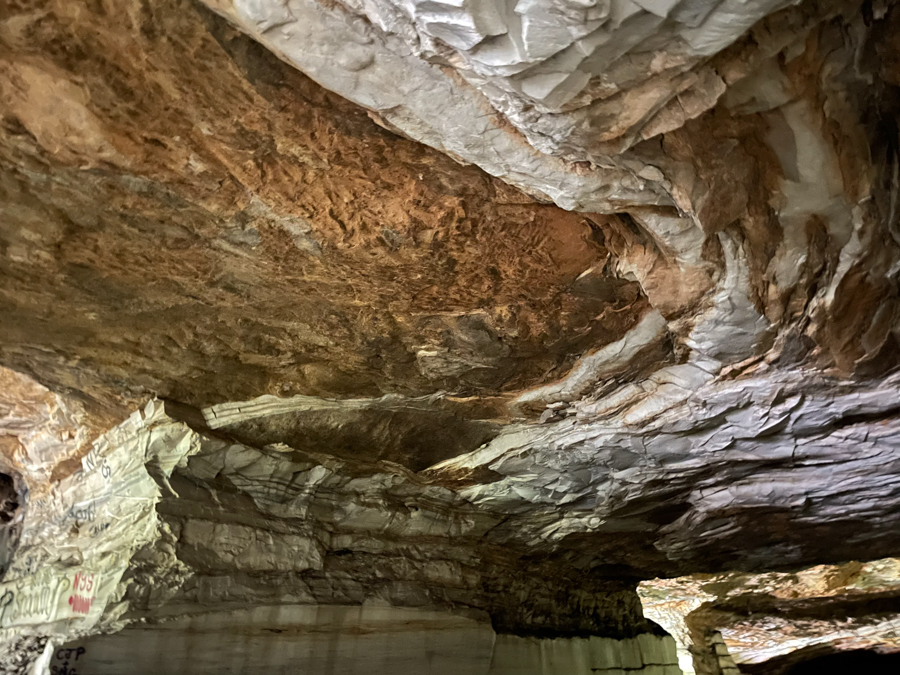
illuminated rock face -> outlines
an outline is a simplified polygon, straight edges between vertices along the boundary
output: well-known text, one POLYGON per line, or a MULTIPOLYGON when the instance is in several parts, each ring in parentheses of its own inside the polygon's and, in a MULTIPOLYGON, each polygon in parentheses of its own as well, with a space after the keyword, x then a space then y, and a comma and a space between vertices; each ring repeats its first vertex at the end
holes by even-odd
POLYGON ((404 666, 430 672, 548 672, 615 672, 623 668, 652 675, 677 672, 674 640, 643 619, 633 582, 595 575, 566 561, 537 557, 524 540, 493 536, 508 518, 468 503, 451 489, 428 482, 392 462, 352 459, 294 449, 280 442, 252 446, 247 429, 285 430, 283 416, 296 414, 299 402, 269 398, 243 404, 218 406, 199 411, 155 401, 97 440, 72 473, 49 486, 45 496, 32 495, 21 525, 23 533, 0 589, 4 601, 0 637, 8 654, 3 666, 14 671, 23 652, 62 669, 71 666, 88 673, 118 672, 127 653, 132 672, 264 672, 287 667, 323 674, 342 668, 359 672, 370 666, 390 673, 404 666), (115 638, 77 639, 92 633, 115 631, 133 625, 115 638))
POLYGON ((900 615, 896 598, 900 589, 900 560, 889 558, 865 563, 854 562, 843 565, 822 565, 791 573, 695 575, 690 577, 642 582, 639 588, 645 614, 665 627, 677 639, 680 663, 684 672, 717 673, 723 664, 741 672, 780 675, 813 658, 868 649, 883 655, 900 655, 900 615))
MULTIPOLYGON (((806 614, 767 600, 777 646, 738 648, 762 629, 724 611, 722 598, 690 575, 788 574, 807 566, 892 557, 900 553, 900 230, 897 225, 900 88, 900 8, 878 2, 460 2, 257 0, 67 2, 24 0, 0 18, 0 360, 0 450, 0 669, 88 669, 142 646, 141 668, 184 670, 188 651, 207 654, 195 672, 284 668, 282 646, 308 669, 360 669, 371 647, 384 671, 430 667, 435 672, 671 672, 676 645, 643 617, 636 584, 655 577, 690 579, 670 599, 690 621, 659 623, 718 670, 731 664, 715 657, 716 630, 738 667, 790 667, 789 635, 806 614), (180 642, 160 665, 155 644, 182 630, 208 636, 180 642), (342 645, 321 660, 320 641, 342 645)), ((846 640, 827 615, 835 595, 823 594, 802 648, 846 640)))

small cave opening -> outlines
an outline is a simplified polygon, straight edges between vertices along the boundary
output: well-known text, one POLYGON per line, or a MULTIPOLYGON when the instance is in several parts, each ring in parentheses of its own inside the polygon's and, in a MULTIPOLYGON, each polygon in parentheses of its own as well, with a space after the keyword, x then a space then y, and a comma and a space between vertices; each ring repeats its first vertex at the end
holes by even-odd
POLYGON ((785 675, 844 675, 848 673, 864 673, 868 675, 894 675, 900 672, 900 653, 880 653, 873 650, 861 649, 857 650, 834 652, 822 655, 797 663, 785 671, 785 675))
POLYGON ((19 507, 19 497, 15 485, 15 480, 8 474, 0 473, 0 524, 5 525, 11 523, 14 519, 19 507))
POLYGON ((19 540, 20 528, 20 523, 16 516, 20 508, 21 500, 16 485, 16 481, 13 476, 0 472, 0 579, 1 581, 11 561, 19 540))

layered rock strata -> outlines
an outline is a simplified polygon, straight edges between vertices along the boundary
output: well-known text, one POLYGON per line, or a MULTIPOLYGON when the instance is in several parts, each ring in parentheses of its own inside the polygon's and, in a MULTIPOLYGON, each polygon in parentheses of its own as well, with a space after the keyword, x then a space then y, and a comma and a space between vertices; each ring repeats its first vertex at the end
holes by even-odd
POLYGON ((342 606, 329 607, 281 606, 207 614, 123 630, 113 635, 90 638, 58 648, 51 663, 59 668, 77 666, 78 672, 95 675, 118 674, 124 661, 136 675, 169 672, 256 674, 298 669, 305 673, 360 672, 391 673, 399 671, 438 675, 460 673, 514 675, 620 675, 624 672, 646 675, 677 675, 672 638, 645 634, 637 638, 620 640, 599 638, 545 639, 495 635, 489 625, 444 614, 409 608, 342 606))
MULTIPOLYGON (((340 617, 378 636, 379 650, 418 662, 428 655, 382 629, 403 616, 436 638, 440 654, 471 638, 473 667, 501 672, 558 657, 559 668, 673 668, 674 660, 649 655, 666 641, 644 617, 634 587, 642 579, 698 574, 790 573, 811 565, 890 557, 898 553, 900 303, 898 7, 882 2, 491 2, 256 0, 70 2, 21 0, 0 18, 0 363, 5 365, 0 480, 1 629, 7 670, 75 667, 68 657, 104 659, 173 631, 240 624, 273 649, 283 631, 303 633, 296 659, 318 628, 347 646, 315 668, 347 667, 362 642, 329 627, 340 617), (128 633, 68 643, 129 625, 128 633)), ((787 626, 810 617, 771 598, 752 599, 787 626)), ((703 624, 732 649, 731 619, 703 624)), ((715 635, 704 634, 705 654, 715 656, 715 635)))
POLYGON ((689 577, 641 582, 639 590, 646 615, 661 624, 678 641, 679 661, 683 672, 716 673, 725 664, 735 672, 770 674, 788 673, 791 667, 820 655, 857 650, 873 650, 883 654, 900 654, 900 603, 900 561, 890 558, 863 563, 853 562, 836 566, 822 565, 791 573, 697 575, 689 577))
POLYGON ((29 490, 21 525, 23 534, 0 588, 4 600, 0 626, 7 649, 24 636, 33 638, 35 656, 81 662, 79 673, 121 669, 120 661, 106 661, 126 649, 139 656, 140 668, 178 670, 191 649, 213 650, 219 657, 204 656, 210 670, 242 672, 307 662, 310 672, 329 672, 340 664, 361 669, 366 640, 353 647, 354 635, 374 634, 387 671, 425 659, 430 647, 397 648, 414 637, 396 626, 408 626, 438 640, 434 672, 451 672, 465 665, 448 656, 462 641, 473 640, 483 648, 471 652, 473 672, 539 671, 545 654, 561 673, 579 662, 586 673, 625 667, 656 674, 675 664, 674 642, 643 619, 633 584, 591 574, 562 560, 544 559, 518 541, 494 541, 490 535, 505 519, 502 514, 478 510, 445 487, 428 484, 393 462, 342 459, 273 442, 256 446, 236 440, 230 432, 256 425, 272 433, 284 425, 286 402, 271 399, 198 411, 155 401, 95 442, 90 452, 60 480, 50 482, 43 494, 29 490), (146 630, 213 636, 189 639, 183 650, 155 650, 146 630), (247 670, 231 649, 275 649, 247 670), (63 644, 80 635, 117 630, 135 624, 120 638, 63 644), (316 648, 324 634, 346 646, 327 656, 316 648), (238 640, 223 646, 229 632, 256 635, 247 645, 238 640), (285 654, 276 646, 290 637, 293 651, 285 654))

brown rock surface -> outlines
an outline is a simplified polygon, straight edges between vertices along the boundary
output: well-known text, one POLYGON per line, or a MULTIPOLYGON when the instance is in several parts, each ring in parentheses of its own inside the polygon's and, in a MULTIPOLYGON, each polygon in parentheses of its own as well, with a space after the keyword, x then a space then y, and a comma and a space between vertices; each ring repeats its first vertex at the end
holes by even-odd
POLYGON ((336 396, 431 393, 438 390, 493 396, 558 377, 582 350, 620 338, 648 307, 637 283, 618 279, 602 266, 608 252, 587 218, 539 204, 478 171, 378 128, 361 110, 324 91, 204 10, 187 2, 74 6, 62 2, 15 6, 2 31, 2 269, 2 360, 56 387, 79 391, 102 403, 134 403, 151 393, 201 405, 268 393, 336 396))
MULTIPOLYGON (((577 2, 466 3, 320 2, 313 0, 91 0, 15 0, 0 11, 0 466, 0 670, 46 669, 66 640, 131 626, 128 642, 101 642, 111 655, 175 627, 234 626, 277 651, 268 634, 378 635, 391 672, 391 621, 441 632, 444 651, 473 639, 472 663, 492 674, 538 672, 550 652, 566 675, 626 669, 670 675, 668 644, 642 616, 634 588, 640 579, 667 577, 708 656, 730 648, 737 662, 788 668, 791 634, 831 647, 846 639, 828 614, 855 603, 852 644, 862 646, 883 612, 873 598, 806 588, 796 569, 900 554, 900 183, 898 6, 879 2, 577 2)), ((871 596, 895 602, 893 571, 871 596)), ((335 658, 309 668, 357 668, 335 658)), ((197 673, 224 667, 212 658, 197 673)))

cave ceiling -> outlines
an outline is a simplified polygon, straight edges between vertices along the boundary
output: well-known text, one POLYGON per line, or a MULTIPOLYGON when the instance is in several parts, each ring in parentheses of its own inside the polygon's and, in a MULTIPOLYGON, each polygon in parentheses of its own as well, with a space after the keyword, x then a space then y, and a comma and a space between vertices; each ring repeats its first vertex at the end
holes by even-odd
MULTIPOLYGON (((104 572, 103 600, 69 629, 0 604, 0 639, 19 640, 0 664, 12 672, 62 640, 148 621, 188 620, 199 607, 247 611, 268 604, 428 609, 520 638, 642 640, 643 668, 685 668, 690 638, 700 673, 716 649, 711 630, 750 665, 788 653, 758 647, 760 626, 740 613, 752 605, 778 625, 821 619, 833 593, 782 605, 778 591, 724 595, 692 574, 754 588, 754 576, 900 555, 900 137, 900 8, 884 1, 549 0, 430 2, 387 0, 11 0, 0 12, 0 385, 0 562, 6 584, 67 575, 76 564, 104 572), (680 608, 689 594, 708 604, 653 618, 676 638, 655 661, 659 630, 641 615, 638 581, 679 577, 642 593, 680 608)), ((892 577, 880 567, 874 608, 853 610, 863 624, 895 600, 892 577)), ((494 642, 491 673, 517 672, 520 646, 494 642)), ((833 644, 839 630, 817 625, 805 645, 833 644)))

